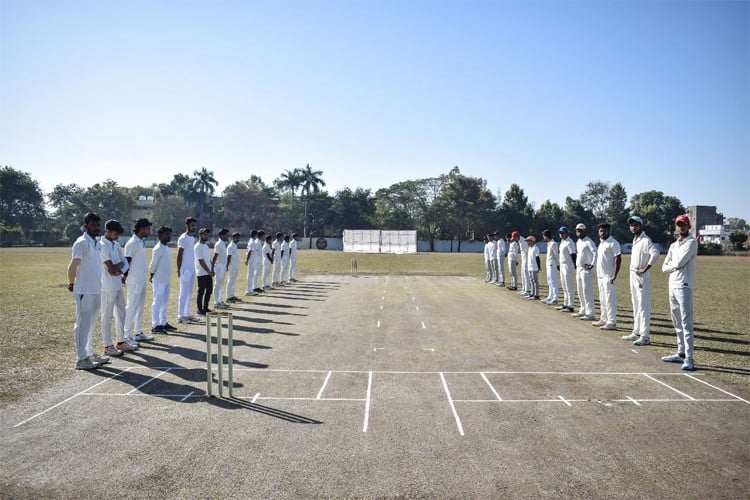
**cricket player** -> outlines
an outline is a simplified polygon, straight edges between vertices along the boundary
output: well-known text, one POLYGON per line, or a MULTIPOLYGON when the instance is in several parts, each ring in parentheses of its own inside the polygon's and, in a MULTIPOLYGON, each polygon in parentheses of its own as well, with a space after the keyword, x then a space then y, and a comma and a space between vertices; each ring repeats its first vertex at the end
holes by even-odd
POLYGON ((235 294, 236 282, 238 276, 240 264, 238 244, 241 236, 239 232, 234 232, 231 236, 231 240, 227 247, 228 266, 226 292, 227 302, 242 302, 235 294))
POLYGON ((214 274, 214 285, 213 289, 214 301, 214 307, 217 309, 225 309, 229 307, 224 301, 224 283, 229 264, 228 252, 229 238, 229 230, 224 228, 219 231, 219 239, 214 245, 214 251, 211 263, 214 274))
POLYGON ((142 330, 146 291, 147 267, 145 240, 150 234, 152 223, 145 218, 136 220, 133 234, 126 244, 124 254, 129 264, 129 270, 125 273, 127 293, 125 321, 125 336, 134 339, 139 342, 149 342, 154 340, 153 336, 147 334, 142 330))
POLYGON ((619 242, 610 235, 611 226, 605 222, 598 225, 598 232, 600 241, 597 253, 596 264, 598 289, 600 304, 600 319, 591 324, 603 330, 616 330, 617 294, 615 282, 620 270, 622 257, 619 242))
POLYGON ((539 283, 538 276, 540 268, 540 253, 539 248, 536 244, 536 237, 530 234, 526 239, 529 248, 528 253, 529 284, 530 290, 528 298, 531 300, 540 300, 539 293, 539 283))
POLYGON ((299 281, 295 278, 295 274, 297 259, 297 242, 299 239, 298 233, 293 233, 292 238, 289 245, 289 282, 295 282, 299 281))
POLYGON ((177 329, 167 322, 167 309, 170 294, 171 262, 170 249, 168 244, 171 240, 172 228, 168 226, 162 226, 157 230, 157 234, 159 241, 153 248, 151 261, 149 267, 149 271, 150 275, 149 280, 152 284, 153 296, 151 312, 152 314, 152 333, 165 333, 177 329))
POLYGON ((179 236, 177 244, 178 249, 177 253, 176 264, 180 287, 178 298, 178 323, 188 323, 196 321, 191 312, 191 307, 192 293, 195 282, 195 259, 194 248, 197 240, 195 234, 197 226, 197 219, 189 217, 185 219, 186 231, 179 236))
POLYGON ((273 239, 271 235, 267 235, 265 238, 265 242, 262 247, 263 263, 263 289, 266 290, 273 288, 271 284, 271 277, 273 262, 274 262, 273 251, 271 247, 273 239))
POLYGON ((621 338, 625 340, 632 340, 634 345, 645 346, 650 344, 651 289, 650 270, 660 254, 651 240, 644 231, 643 222, 641 217, 634 215, 628 219, 630 230, 634 237, 630 265, 630 288, 634 319, 632 333, 621 338))
POLYGON ((258 248, 258 230, 252 229, 249 240, 248 240, 245 258, 245 264, 247 268, 246 273, 246 296, 255 296, 258 292, 257 280, 256 276, 257 268, 255 264, 257 257, 260 252, 258 248))
POLYGON ((558 284, 557 275, 560 268, 559 263, 559 244, 553 239, 551 230, 545 229, 542 234, 544 240, 547 244, 546 263, 546 274, 548 286, 548 296, 541 302, 551 305, 557 305, 558 297, 558 284))
POLYGON ((213 281, 214 271, 210 257, 210 250, 207 243, 211 230, 207 228, 201 228, 198 234, 199 238, 198 242, 194 245, 194 266, 198 284, 198 289, 196 303, 199 315, 204 316, 211 311, 208 307, 213 286, 213 281))
POLYGON ((488 233, 484 238, 484 260, 486 273, 485 282, 489 283, 491 279, 492 273, 491 265, 490 248, 490 236, 488 233))
POLYGON ((74 243, 72 249, 72 257, 67 270, 68 280, 68 290, 73 293, 75 305, 76 317, 73 331, 77 360, 74 368, 81 370, 90 370, 109 362, 109 357, 96 355, 92 348, 93 334, 101 304, 102 268, 100 253, 101 247, 98 238, 100 230, 101 220, 97 213, 90 212, 84 215, 84 232, 74 243))
POLYGON ((254 264, 254 278, 253 289, 258 293, 264 293, 265 289, 262 287, 263 277, 264 257, 263 252, 263 246, 266 240, 266 236, 265 231, 259 229, 255 243, 255 247, 253 259, 254 264))
POLYGON ((128 271, 129 266, 118 240, 124 230, 119 221, 110 219, 105 224, 105 232, 104 237, 100 239, 101 247, 100 257, 103 264, 101 304, 101 322, 103 345, 107 356, 118 356, 127 351, 132 351, 138 348, 139 344, 135 339, 126 336, 124 327, 125 323, 125 299, 123 287, 124 273, 128 271), (113 345, 112 330, 112 321, 114 317, 117 342, 113 345))
POLYGON ((591 238, 587 236, 587 228, 585 224, 581 223, 576 225, 576 233, 577 237, 576 246, 577 257, 576 266, 576 277, 577 289, 580 302, 579 312, 572 315, 578 317, 582 320, 591 321, 595 319, 594 312, 593 278, 597 255, 597 249, 595 244, 591 238))
POLYGON ((509 246, 508 253, 508 263, 511 279, 511 283, 507 290, 516 291, 517 289, 517 269, 520 252, 520 246, 518 242, 520 235, 518 231, 514 231, 508 235, 509 246))
POLYGON ((559 246, 560 279, 563 292, 563 305, 555 308, 564 312, 574 313, 575 293, 575 278, 574 276, 576 264, 576 246, 569 236, 569 232, 567 226, 561 226, 558 231, 561 239, 559 246))
POLYGON ((281 285, 287 285, 289 262, 289 247, 290 235, 284 235, 284 239, 281 248, 281 285))
POLYGON ((276 287, 279 286, 280 281, 281 259, 281 248, 283 241, 283 233, 277 231, 276 236, 271 246, 273 261, 272 259, 273 265, 272 286, 276 287))
POLYGON ((685 215, 678 215, 675 220, 675 227, 678 237, 676 241, 670 245, 668 252, 662 267, 662 271, 669 274, 669 298, 671 315, 677 337, 677 353, 669 356, 662 357, 662 361, 682 363, 682 370, 691 371, 695 370, 694 363, 693 289, 695 283, 695 267, 697 258, 698 244, 696 240, 690 233, 690 219, 685 215))
POLYGON ((528 254, 529 246, 525 237, 519 236, 518 241, 520 250, 521 260, 521 273, 522 289, 519 294, 526 297, 530 296, 530 285, 528 261, 528 254))
POLYGON ((497 250, 496 254, 497 266, 497 281, 496 285, 500 287, 505 287, 505 260, 507 252, 506 243, 505 239, 502 237, 501 233, 497 232, 496 231, 495 235, 497 250))
POLYGON ((490 284, 497 284, 499 280, 498 275, 497 247, 497 243, 496 232, 488 235, 489 239, 489 243, 490 273, 490 284))

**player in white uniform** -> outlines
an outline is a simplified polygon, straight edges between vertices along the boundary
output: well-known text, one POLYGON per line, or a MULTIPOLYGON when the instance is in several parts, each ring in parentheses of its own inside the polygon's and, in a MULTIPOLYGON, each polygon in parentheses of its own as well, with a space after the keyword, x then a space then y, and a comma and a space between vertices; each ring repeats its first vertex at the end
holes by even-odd
POLYGON ((694 370, 693 288, 695 281, 695 266, 697 257, 698 243, 689 231, 691 226, 689 218, 685 215, 678 215, 675 220, 675 227, 679 237, 670 247, 662 267, 662 271, 669 274, 669 292, 670 310, 677 337, 677 353, 669 356, 662 357, 662 361, 669 362, 681 362, 683 370, 690 371, 694 370))
POLYGON ((569 235, 567 226, 561 226, 558 232, 561 239, 559 246, 559 258, 561 285, 563 292, 563 305, 555 308, 564 312, 573 313, 575 300, 575 277, 576 255, 576 247, 569 235))
POLYGON ((189 323, 196 320, 191 313, 191 307, 192 293, 195 283, 194 247, 197 240, 195 233, 197 226, 197 219, 190 217, 185 219, 186 231, 179 236, 177 244, 178 249, 177 254, 176 265, 180 286, 178 298, 178 323, 189 323))
POLYGON ((529 246, 525 237, 519 236, 518 243, 519 243, 521 258, 521 273, 522 289, 519 293, 520 295, 528 297, 530 294, 530 285, 528 261, 528 254, 529 246))
POLYGON ((491 265, 490 248, 490 236, 488 233, 484 238, 484 247, 483 251, 484 255, 484 261, 486 274, 485 278, 485 282, 489 283, 491 279, 492 273, 491 265))
POLYGON ((557 275, 560 268, 559 263, 559 245, 553 238, 550 230, 547 229, 542 232, 544 241, 547 243, 546 259, 546 274, 548 286, 548 296, 541 302, 551 305, 557 305, 558 297, 558 284, 557 275))
POLYGON ((538 276, 540 268, 540 253, 539 248, 536 244, 536 239, 532 234, 526 238, 529 249, 528 250, 528 258, 527 263, 529 271, 529 284, 530 290, 528 300, 540 300, 539 293, 539 281, 538 276))
POLYGON ((511 279, 511 283, 507 290, 516 291, 517 289, 517 269, 520 252, 520 246, 518 241, 520 234, 516 231, 514 231, 508 235, 509 242, 508 257, 508 263, 511 279))
POLYGON ((499 282, 498 273, 497 248, 497 242, 496 235, 497 234, 493 233, 489 235, 489 244, 490 248, 489 252, 490 262, 490 284, 496 284, 499 282))
POLYGON ((292 235, 292 239, 289 244, 289 282, 295 282, 299 281, 295 278, 295 274, 297 259, 297 242, 299 238, 298 232, 292 235))
POLYGON ((258 231, 254 229, 251 231, 247 246, 245 258, 246 272, 246 289, 245 296, 255 296, 258 292, 256 278, 257 269, 255 263, 259 250, 257 249, 258 241, 257 239, 258 231))
POLYGON ((263 246, 266 240, 266 235, 264 230, 258 230, 257 237, 255 240, 255 249, 253 258, 254 266, 254 290, 258 293, 264 293, 265 291, 262 285, 263 281, 264 258, 263 251, 263 246))
POLYGON ((67 270, 68 278, 68 290, 73 293, 75 303, 76 319, 74 326, 74 338, 77 360, 75 368, 89 370, 109 362, 109 358, 105 356, 99 356, 95 354, 92 347, 93 335, 101 305, 101 295, 102 267, 100 255, 101 246, 98 240, 101 222, 100 218, 96 213, 90 212, 84 216, 84 226, 85 232, 74 243, 72 249, 72 257, 67 270))
POLYGON ((634 345, 645 346, 650 344, 651 289, 650 270, 657 259, 659 254, 652 241, 643 230, 643 220, 638 216, 631 216, 628 220, 631 232, 634 236, 630 264, 630 288, 634 319, 633 324, 633 331, 630 335, 622 336, 623 340, 632 340, 634 345))
POLYGON ((168 226, 162 226, 157 230, 157 234, 159 241, 153 248, 151 261, 149 267, 150 276, 149 280, 152 284, 153 293, 152 310, 152 333, 164 333, 177 329, 167 322, 167 307, 169 302, 171 273, 171 261, 170 250, 168 244, 171 240, 172 229, 168 226))
POLYGON ((139 342, 148 342, 153 341, 154 337, 143 332, 143 316, 145 304, 147 273, 147 264, 145 242, 145 238, 149 236, 152 224, 145 217, 136 221, 133 234, 126 244, 124 254, 129 264, 129 271, 125 273, 127 293, 125 323, 125 333, 126 337, 132 338, 139 342))
POLYGON ((496 285, 500 287, 505 287, 505 260, 507 252, 506 244, 505 240, 499 232, 495 233, 496 246, 497 276, 496 285))
POLYGON ((271 276, 273 264, 273 252, 271 245, 273 238, 269 235, 265 237, 265 242, 262 247, 263 265, 263 289, 267 290, 272 288, 271 281, 271 276))
POLYGON ((619 242, 610 235, 610 224, 603 223, 598 225, 598 230, 600 242, 597 252, 596 266, 599 298, 600 302, 600 319, 592 324, 603 330, 616 330, 617 294, 615 282, 620 270, 622 257, 619 242))
POLYGON ((280 279, 283 286, 288 284, 289 252, 289 244, 290 236, 285 234, 283 242, 281 246, 281 275, 280 279))
POLYGON ((100 239, 101 249, 101 260, 103 264, 101 306, 101 323, 103 343, 106 355, 113 356, 119 356, 125 351, 135 350, 138 346, 137 341, 126 336, 124 327, 125 323, 125 299, 123 287, 124 273, 128 271, 129 266, 118 240, 123 231, 122 225, 117 220, 108 220, 105 224, 105 232, 104 237, 100 239), (112 331, 112 321, 114 317, 117 342, 113 344, 112 331))
POLYGON ((224 291, 225 279, 229 264, 228 258, 229 230, 224 228, 218 232, 219 239, 214 246, 214 251, 212 259, 212 267, 214 271, 214 285, 213 289, 214 301, 214 307, 217 309, 225 309, 229 306, 224 302, 224 291))
POLYGON ((239 250, 238 244, 241 236, 239 232, 234 232, 227 248, 228 268, 226 291, 227 302, 240 302, 241 300, 235 295, 236 283, 240 267, 239 250))
POLYGON ((280 281, 281 259, 281 246, 283 242, 283 233, 277 231, 276 237, 271 246, 273 261, 273 265, 272 286, 279 286, 280 281))
POLYGON ((596 246, 592 239, 586 235, 587 229, 586 224, 580 223, 576 227, 577 240, 576 245, 577 256, 576 267, 576 277, 577 287, 580 303, 580 307, 579 312, 573 315, 578 317, 582 320, 586 320, 591 321, 595 319, 594 312, 593 278, 597 255, 597 251, 596 246))

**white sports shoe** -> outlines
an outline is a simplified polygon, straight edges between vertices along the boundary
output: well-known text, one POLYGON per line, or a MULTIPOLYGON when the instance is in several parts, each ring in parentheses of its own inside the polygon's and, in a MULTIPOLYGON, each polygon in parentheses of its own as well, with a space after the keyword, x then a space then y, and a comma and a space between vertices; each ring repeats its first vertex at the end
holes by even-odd
POLYGON ((640 338, 640 335, 635 333, 630 333, 632 334, 621 336, 622 340, 628 340, 632 341, 636 340, 640 338))

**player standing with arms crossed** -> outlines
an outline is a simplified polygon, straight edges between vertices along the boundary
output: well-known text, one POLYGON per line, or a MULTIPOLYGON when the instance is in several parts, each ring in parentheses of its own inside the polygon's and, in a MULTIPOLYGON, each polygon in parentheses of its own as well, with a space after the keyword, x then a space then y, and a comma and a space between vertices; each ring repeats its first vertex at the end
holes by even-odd
POLYGON ((145 217, 136 221, 133 234, 126 244, 124 254, 129 264, 129 271, 125 273, 127 293, 125 323, 125 334, 128 338, 132 338, 139 342, 148 342, 153 341, 154 337, 146 334, 142 330, 146 291, 147 267, 145 240, 150 234, 152 224, 145 217))
POLYGON ((576 262, 576 281, 580 304, 579 312, 572 316, 578 316, 581 320, 594 320, 593 274, 597 256, 597 250, 593 240, 586 235, 587 229, 586 224, 580 223, 576 225, 576 233, 578 238, 576 242, 577 259, 576 262))

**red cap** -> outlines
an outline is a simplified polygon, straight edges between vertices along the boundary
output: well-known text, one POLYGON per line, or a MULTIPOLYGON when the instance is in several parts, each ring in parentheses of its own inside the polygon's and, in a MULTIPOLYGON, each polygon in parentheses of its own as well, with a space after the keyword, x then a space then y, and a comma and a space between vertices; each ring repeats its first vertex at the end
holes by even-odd
POLYGON ((519 238, 520 237, 520 233, 517 231, 513 231, 511 234, 511 239, 515 240, 519 238))
POLYGON ((691 225, 690 220, 688 216, 684 214, 683 214, 676 216, 675 223, 676 225, 681 224, 688 225, 686 226, 691 227, 691 225))

